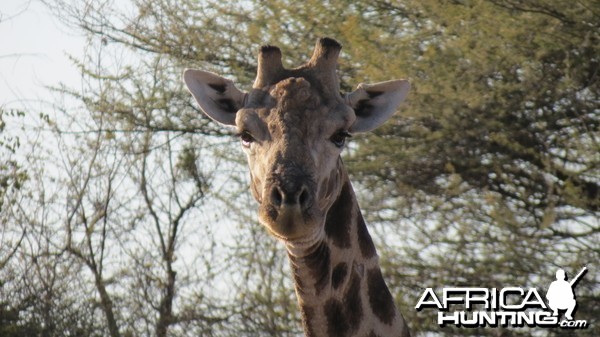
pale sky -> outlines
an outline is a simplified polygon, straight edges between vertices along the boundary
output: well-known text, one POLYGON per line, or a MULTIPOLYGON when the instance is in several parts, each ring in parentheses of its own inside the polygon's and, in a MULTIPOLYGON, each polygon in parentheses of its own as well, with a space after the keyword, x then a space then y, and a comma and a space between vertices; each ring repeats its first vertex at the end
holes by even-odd
POLYGON ((72 65, 67 55, 83 55, 85 40, 81 33, 73 31, 61 24, 43 4, 36 0, 0 0, 0 107, 31 110, 37 111, 43 105, 52 100, 52 96, 45 86, 50 85, 56 85, 61 82, 73 87, 77 86, 80 80, 80 75, 78 69, 72 65))

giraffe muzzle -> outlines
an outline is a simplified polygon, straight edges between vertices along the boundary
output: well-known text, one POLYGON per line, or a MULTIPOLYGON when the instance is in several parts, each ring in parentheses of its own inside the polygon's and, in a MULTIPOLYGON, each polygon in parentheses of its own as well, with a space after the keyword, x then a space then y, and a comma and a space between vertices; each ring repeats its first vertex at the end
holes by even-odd
POLYGON ((280 181, 275 182, 266 188, 265 195, 265 201, 261 207, 262 212, 258 211, 261 215, 262 221, 269 229, 275 235, 282 238, 289 239, 301 237, 311 232, 314 228, 313 224, 315 219, 314 200, 314 193, 302 179, 294 179, 291 181, 289 180, 284 183, 280 181))
POLYGON ((270 194, 269 194, 271 205, 277 208, 283 209, 289 207, 294 208, 298 207, 303 211, 307 209, 310 205, 312 198, 310 197, 310 193, 305 185, 301 184, 303 185, 297 186, 292 186, 292 188, 285 188, 279 185, 272 186, 270 194))

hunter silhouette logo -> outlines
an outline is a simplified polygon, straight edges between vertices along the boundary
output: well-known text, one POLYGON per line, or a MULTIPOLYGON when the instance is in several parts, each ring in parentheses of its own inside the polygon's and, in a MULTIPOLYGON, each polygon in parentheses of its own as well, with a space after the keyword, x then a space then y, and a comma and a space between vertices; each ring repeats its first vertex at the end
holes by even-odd
POLYGON ((566 310, 565 318, 569 320, 573 320, 572 314, 576 306, 576 301, 574 292, 574 288, 581 277, 587 272, 587 268, 585 266, 574 279, 573 278, 570 282, 566 281, 566 275, 564 270, 562 269, 557 270, 556 275, 556 281, 552 282, 547 292, 546 297, 548 301, 548 306, 553 310, 553 316, 558 316, 558 310, 566 310))
POLYGON ((437 295, 433 288, 426 288, 414 309, 418 311, 428 308, 438 308, 437 321, 440 326, 453 325, 460 327, 525 327, 540 327, 551 328, 556 327, 572 329, 587 328, 587 320, 573 320, 573 314, 577 306, 574 288, 588 270, 585 266, 571 281, 567 281, 567 277, 564 269, 559 269, 556 273, 556 280, 550 284, 546 293, 547 304, 536 288, 525 289, 520 287, 488 288, 478 287, 446 287, 442 289, 441 296, 437 295), (565 320, 559 320, 561 311, 565 311, 565 320))

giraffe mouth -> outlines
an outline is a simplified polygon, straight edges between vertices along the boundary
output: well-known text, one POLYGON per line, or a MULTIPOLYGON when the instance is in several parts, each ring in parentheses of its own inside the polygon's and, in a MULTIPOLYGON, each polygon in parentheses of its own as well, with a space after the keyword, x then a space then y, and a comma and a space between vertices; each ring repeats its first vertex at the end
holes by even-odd
POLYGON ((273 234, 276 238, 284 242, 289 254, 296 257, 301 257, 305 256, 306 252, 320 242, 324 241, 325 235, 325 231, 323 226, 319 226, 313 231, 304 237, 298 238, 284 238, 273 234))

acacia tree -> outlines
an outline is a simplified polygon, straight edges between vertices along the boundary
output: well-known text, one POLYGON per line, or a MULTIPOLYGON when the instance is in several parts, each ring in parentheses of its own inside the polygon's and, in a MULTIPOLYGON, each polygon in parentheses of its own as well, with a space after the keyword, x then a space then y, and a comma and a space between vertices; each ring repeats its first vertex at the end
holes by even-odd
MULTIPOLYGON (((393 49, 383 69, 403 69, 412 77, 415 89, 404 114, 376 136, 362 140, 352 162, 356 174, 370 192, 368 204, 384 226, 381 230, 388 237, 409 238, 410 245, 402 247, 403 254, 398 254, 398 246, 388 242, 385 261, 395 261, 387 267, 396 277, 398 288, 405 294, 425 286, 438 287, 449 284, 482 285, 499 288, 510 285, 530 286, 545 290, 559 267, 567 269, 571 278, 585 265, 594 268, 600 252, 595 244, 600 236, 598 188, 600 181, 598 86, 598 5, 582 1, 573 6, 544 1, 474 1, 441 5, 436 2, 423 1, 404 5, 378 1, 368 7, 379 13, 375 21, 392 24, 401 15, 428 17, 417 28, 420 38, 406 41, 400 49, 391 47, 394 36, 382 38, 379 43, 393 49), (409 228, 393 225, 403 218, 409 228)), ((576 332, 593 335, 597 332, 599 276, 588 274, 577 288, 579 319, 587 319, 591 329, 576 332)), ((435 330, 430 313, 413 316, 418 329, 435 330)), ((491 329, 484 332, 445 329, 452 334, 518 334, 491 329)), ((415 299, 404 296, 409 305, 415 299)), ((546 331, 559 334, 565 331, 546 331)))
MULTIPOLYGON (((203 233, 203 209, 204 190, 212 185, 211 174, 219 164, 214 161, 199 162, 198 156, 212 156, 194 138, 181 132, 155 131, 149 127, 135 125, 110 115, 107 110, 114 111, 117 100, 132 109, 147 109, 138 113, 151 115, 158 110, 151 103, 160 104, 160 96, 149 94, 144 105, 135 106, 136 93, 107 90, 112 81, 86 75, 83 90, 97 90, 100 95, 91 99, 83 99, 81 107, 58 112, 43 125, 41 135, 30 135, 39 142, 33 145, 36 155, 29 166, 35 174, 27 183, 19 200, 9 210, 12 214, 9 226, 16 229, 20 225, 27 229, 26 243, 19 250, 20 258, 13 262, 23 279, 10 284, 15 293, 42 299, 32 302, 28 316, 42 326, 41 336, 84 335, 88 336, 171 335, 195 333, 208 336, 233 315, 226 299, 210 296, 200 290, 215 276, 204 269, 215 253, 210 233, 203 233)), ((160 80, 162 73, 156 72, 152 78, 158 87, 166 84, 160 80)), ((82 97, 81 93, 61 89, 63 95, 82 97)), ((118 83, 126 86, 132 84, 122 80, 118 83)), ((11 304, 16 303, 15 296, 10 296, 11 304)))
MULTIPOLYGON (((40 328, 33 322, 20 322, 20 313, 26 310, 31 306, 31 300, 27 298, 20 298, 16 300, 8 301, 6 294, 16 289, 8 286, 18 279, 20 270, 15 267, 15 261, 19 261, 19 252, 23 244, 27 231, 21 226, 12 227, 7 225, 12 217, 8 210, 16 202, 19 191, 27 178, 25 171, 14 157, 19 147, 19 139, 12 135, 4 133, 8 125, 12 124, 14 116, 22 116, 23 112, 6 109, 0 105, 0 225, 0 274, 0 335, 9 337, 24 336, 36 333, 40 328)), ((23 294, 17 290, 15 293, 23 294)))
MULTIPOLYGON (((222 204, 249 203, 245 196, 235 200, 241 181, 214 175, 223 167, 239 170, 236 163, 223 160, 230 153, 218 153, 230 148, 232 141, 215 138, 216 133, 191 105, 179 79, 180 69, 172 66, 170 56, 133 48, 128 55, 135 61, 128 65, 121 45, 91 35, 85 59, 73 61, 82 68, 82 88, 73 89, 56 86, 55 92, 77 106, 58 106, 51 116, 42 120, 39 129, 31 130, 29 146, 36 155, 27 163, 35 172, 17 203, 11 207, 10 228, 26 227, 28 245, 20 247, 19 256, 12 266, 22 278, 6 286, 2 297, 13 305, 40 297, 44 301, 32 301, 20 319, 44 327, 32 334, 46 336, 76 335, 81 336, 201 335, 236 336, 243 330, 249 335, 296 333, 300 327, 289 323, 289 317, 278 320, 274 314, 261 315, 261 311, 296 314, 287 308, 293 301, 293 294, 276 285, 284 282, 279 273, 263 264, 262 255, 255 253, 266 235, 256 230, 257 226, 244 227, 232 236, 234 223, 217 218, 223 212, 210 211, 222 204), (254 275, 260 265, 260 273, 273 275, 267 283, 254 275), (231 287, 256 289, 248 295, 227 289, 231 287), (215 200, 204 206, 207 193, 215 200), (215 234, 225 239, 216 242, 215 234), (13 293, 25 298, 20 302, 13 293)), ((251 223, 242 207, 237 216, 251 223)), ((281 264, 277 257, 268 257, 272 266, 281 264)))

